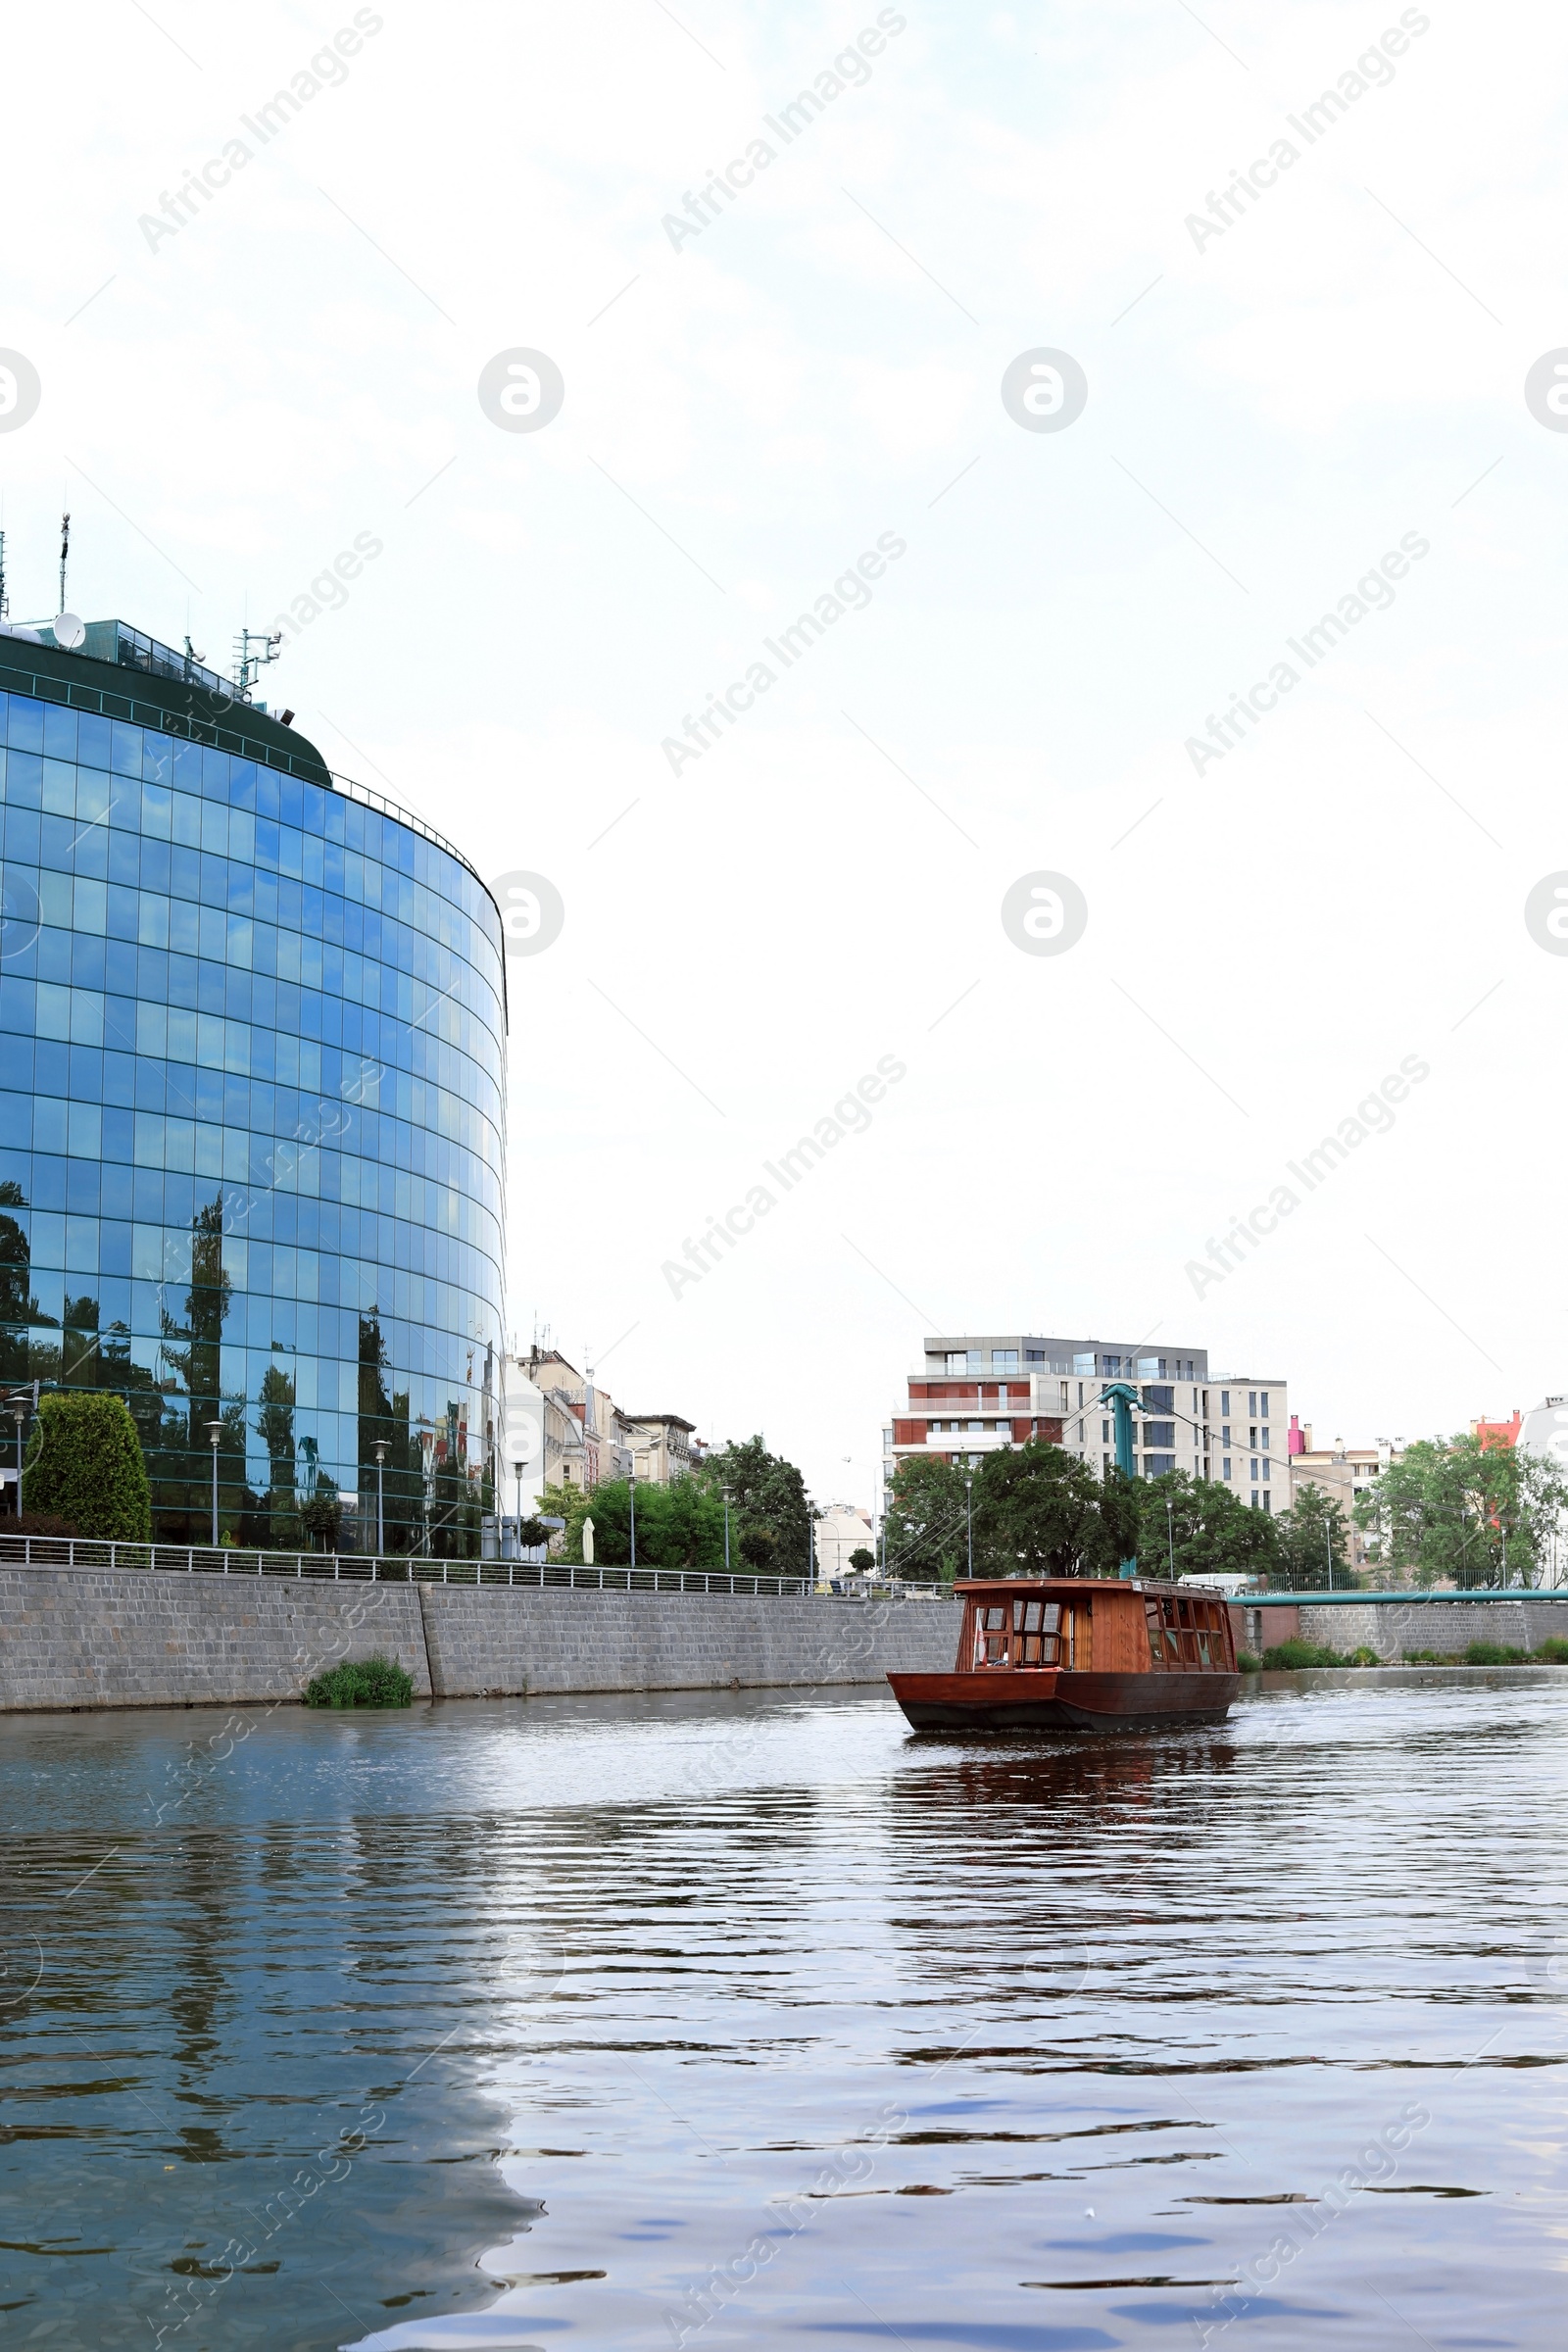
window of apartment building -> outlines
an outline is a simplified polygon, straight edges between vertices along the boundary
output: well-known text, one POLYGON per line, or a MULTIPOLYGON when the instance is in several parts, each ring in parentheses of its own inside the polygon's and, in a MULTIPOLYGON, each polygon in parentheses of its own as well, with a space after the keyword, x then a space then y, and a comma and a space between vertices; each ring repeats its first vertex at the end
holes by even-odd
POLYGON ((1174 1412, 1174 1388, 1162 1386, 1147 1386, 1143 1389, 1142 1397, 1144 1409, 1150 1412, 1174 1412))
POLYGON ((1107 1476, 1110 1468, 1110 1454, 1107 1452, 1102 1455, 1102 1471, 1107 1476))
POLYGON ((1249 1408, 1250 1416, 1257 1416, 1257 1392, 1249 1392, 1249 1408))
POLYGON ((1265 1391, 1259 1393, 1259 1417, 1265 1419, 1269 1417, 1269 1394, 1265 1391))
POLYGON ((1102 1357, 1102 1368, 1104 1375, 1119 1376, 1122 1368, 1122 1359, 1120 1355, 1107 1353, 1102 1357))
POLYGON ((1262 1424, 1260 1435, 1260 1446, 1262 1450, 1267 1451, 1270 1446, 1270 1430, 1268 1424, 1262 1424))
POLYGON ((991 1352, 991 1360, 993 1367, 1000 1369, 1017 1369, 1019 1362, 1018 1349, 1001 1349, 993 1348, 991 1352))
POLYGON ((1222 1479, 1228 1482, 1232 1480, 1232 1462, 1230 1456, 1222 1456, 1222 1479))
POLYGON ((1272 1508, 1272 1500, 1271 1494, 1264 1492, 1261 1496, 1262 1508, 1266 1514, 1271 1514, 1272 1508))
POLYGON ((945 1368, 949 1374, 965 1372, 969 1367, 969 1358, 965 1352, 949 1352, 945 1359, 945 1368))
POLYGON ((1111 1425, 1108 1419, 1102 1420, 1102 1445, 1108 1444, 1111 1436, 1111 1425))
POLYGON ((1271 1476, 1271 1462, 1269 1457, 1265 1455, 1262 1459, 1261 1469, 1262 1479, 1265 1483, 1269 1481, 1271 1476))
POLYGON ((1024 1360, 1028 1363, 1044 1363, 1048 1360, 1047 1353, 1044 1349, 1032 1348, 1026 1348, 1024 1352, 1024 1360))
POLYGON ((1221 1435, 1222 1446, 1229 1446, 1232 1442, 1230 1424, 1222 1424, 1221 1435))
POLYGON ((1152 1478, 1173 1473, 1176 1467, 1175 1453, 1150 1453, 1145 1456, 1145 1475, 1152 1478))
POLYGON ((1258 1460, 1253 1456, 1250 1460, 1250 1482, 1254 1484, 1258 1482, 1258 1460))
POLYGON ((1176 1441, 1176 1426, 1174 1422, 1151 1421, 1145 1423, 1143 1435, 1145 1445, 1152 1447, 1174 1447, 1176 1441))
POLYGON ((987 1424, 983 1420, 973 1419, 966 1423, 967 1434, 983 1434, 987 1428, 987 1424))
POLYGON ((1230 1392, 1221 1392, 1221 1399, 1220 1410, 1222 1418, 1228 1418, 1231 1412, 1230 1392))
POLYGON ((1258 1426, 1254 1423, 1250 1426, 1250 1447, 1254 1448, 1258 1446, 1258 1426))
POLYGON ((1063 1381, 1060 1384, 1060 1405, 1064 1414, 1070 1407, 1069 1382, 1063 1381))

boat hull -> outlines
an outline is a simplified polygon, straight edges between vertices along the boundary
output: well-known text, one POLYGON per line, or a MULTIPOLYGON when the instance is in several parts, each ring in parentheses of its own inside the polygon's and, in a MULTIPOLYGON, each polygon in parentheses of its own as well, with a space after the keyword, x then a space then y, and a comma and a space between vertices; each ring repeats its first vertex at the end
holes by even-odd
POLYGON ((1010 1732, 1015 1731, 1120 1732, 1221 1723, 1240 1690, 1241 1675, 1223 1671, 1104 1673, 1007 1668, 966 1673, 889 1673, 887 1680, 911 1728, 920 1731, 1010 1732))

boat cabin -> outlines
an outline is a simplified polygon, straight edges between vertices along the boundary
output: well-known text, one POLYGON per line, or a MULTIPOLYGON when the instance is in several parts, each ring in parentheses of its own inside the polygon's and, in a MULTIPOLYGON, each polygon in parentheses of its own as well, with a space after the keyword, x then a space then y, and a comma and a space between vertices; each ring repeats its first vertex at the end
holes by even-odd
POLYGON ((1219 1592, 1147 1580, 1020 1579, 957 1581, 955 1590, 964 1603, 956 1671, 960 1674, 1038 1668, 1079 1673, 1236 1672, 1234 1640, 1227 1605, 1219 1592))

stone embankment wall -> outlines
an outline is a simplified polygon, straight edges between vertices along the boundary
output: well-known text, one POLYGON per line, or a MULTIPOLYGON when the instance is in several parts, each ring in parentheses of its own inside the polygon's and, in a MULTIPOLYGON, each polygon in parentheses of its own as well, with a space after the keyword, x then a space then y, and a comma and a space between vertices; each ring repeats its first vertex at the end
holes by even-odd
POLYGON ((878 1604, 686 1593, 649 1594, 539 1589, 327 1584, 251 1578, 2 1566, 0 1570, 0 1711, 83 1707, 256 1703, 297 1697, 310 1677, 331 1664, 379 1652, 399 1659, 423 1696, 880 1683, 888 1669, 951 1669, 959 1614, 951 1604, 919 1601, 878 1604))
POLYGON ((1259 1651, 1296 1637, 1349 1654, 1361 1646, 1373 1648, 1384 1662, 1398 1664, 1406 1651, 1429 1650, 1461 1658, 1472 1642, 1533 1650, 1546 1638, 1568 1639, 1568 1595, 1512 1601, 1391 1601, 1268 1607, 1237 1602, 1231 1607, 1239 1643, 1259 1651))

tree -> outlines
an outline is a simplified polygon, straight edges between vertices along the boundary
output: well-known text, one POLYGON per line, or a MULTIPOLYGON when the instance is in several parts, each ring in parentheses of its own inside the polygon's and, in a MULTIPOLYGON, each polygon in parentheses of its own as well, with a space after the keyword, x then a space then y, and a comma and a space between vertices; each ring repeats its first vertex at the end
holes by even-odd
POLYGON ((24 1469, 23 1511, 54 1514, 74 1528, 79 1536, 112 1541, 146 1542, 151 1536, 151 1491, 135 1425, 122 1398, 103 1393, 72 1392, 41 1398, 24 1469))
POLYGON ((760 1434, 742 1442, 733 1442, 710 1456, 694 1477, 701 1487, 719 1498, 726 1488, 731 1494, 732 1538, 758 1529, 772 1535, 776 1548, 774 1566, 785 1575, 814 1574, 813 1523, 816 1516, 808 1496, 803 1474, 795 1464, 768 1451, 760 1434))
POLYGON ((302 1534, 296 1485, 294 1421, 295 1382, 277 1366, 270 1366, 263 1376, 256 1429, 267 1448, 270 1466, 268 1494, 264 1507, 268 1530, 267 1541, 274 1548, 291 1550, 299 1548, 302 1534))
MULTIPOLYGON (((662 1486, 639 1481, 635 1494, 638 1567, 722 1570, 724 1564, 723 1500, 693 1478, 662 1486)), ((631 1492, 627 1480, 606 1481, 591 1490, 563 1486, 546 1489, 541 1498, 542 1513, 566 1520, 560 1555, 568 1562, 581 1563, 583 1522, 591 1517, 594 1524, 594 1552, 596 1565, 624 1566, 630 1561, 631 1492)))
POLYGON ((1328 1589, 1350 1590, 1359 1582, 1348 1563, 1348 1522, 1340 1503, 1326 1491, 1308 1483, 1300 1487, 1294 1506, 1276 1522, 1278 1558, 1270 1580, 1287 1590, 1309 1591, 1328 1589))
POLYGON ((862 1545, 853 1549, 849 1556, 848 1565, 851 1571, 860 1574, 869 1574, 876 1568, 875 1554, 868 1548, 862 1545))
POLYGON ((884 1527, 884 1559, 890 1574, 908 1581, 950 1582, 966 1573, 966 1499, 965 1473, 942 1455, 905 1458, 895 1473, 884 1527))
POLYGON ((206 1541, 210 1533, 211 1423, 220 1423, 219 1454, 228 1457, 220 1466, 220 1514, 224 1507, 224 1489, 244 1490, 245 1430, 243 1400, 231 1398, 226 1410, 220 1385, 222 1330, 230 1309, 231 1282, 222 1262, 224 1205, 221 1190, 192 1219, 191 1270, 182 1324, 165 1308, 161 1314, 163 1359, 181 1380, 187 1401, 182 1429, 173 1410, 165 1409, 162 1432, 164 1458, 172 1476, 160 1479, 160 1526, 187 1541, 206 1541))
POLYGON ((300 1509, 300 1523, 308 1547, 325 1552, 335 1552, 340 1546, 344 1513, 339 1490, 329 1475, 321 1471, 300 1509))
POLYGON ((1021 1446, 996 1451, 982 1460, 974 1485, 975 1573, 996 1576, 1112 1576, 1137 1546, 1139 1517, 1138 1487, 1113 1471, 1102 1481, 1086 1462, 1046 1441, 1032 1440, 1021 1446))
POLYGON ((424 1481, 418 1440, 411 1425, 411 1392, 387 1390, 388 1357, 376 1306, 359 1316, 358 1446, 362 1527, 373 1531, 376 1497, 379 1490, 386 1552, 400 1553, 419 1550, 423 1532, 424 1481), (385 1446, 378 1491, 376 1445, 385 1446))
POLYGON ((1356 1522, 1370 1534, 1370 1556, 1386 1569, 1410 1575, 1417 1585, 1468 1587, 1538 1584, 1561 1513, 1568 1505, 1568 1480, 1544 1457, 1523 1448, 1485 1445, 1469 1433, 1415 1442, 1379 1478, 1355 1507, 1356 1522))
POLYGON ((1259 1577, 1268 1573, 1277 1561, 1279 1520, 1245 1503, 1222 1481, 1197 1480, 1179 1470, 1135 1485, 1139 1515, 1137 1550, 1141 1574, 1158 1579, 1171 1577, 1173 1553, 1175 1576, 1212 1577, 1223 1573, 1259 1577))
POLYGON ((1042 1440, 990 1453, 971 1471, 937 1455, 904 1461, 896 1475, 886 1522, 885 1560, 890 1573, 908 1579, 947 1579, 967 1574, 972 1485, 973 1571, 978 1578, 1022 1575, 1114 1575, 1137 1542, 1137 1488, 1114 1471, 1103 1481, 1073 1455, 1042 1440))

